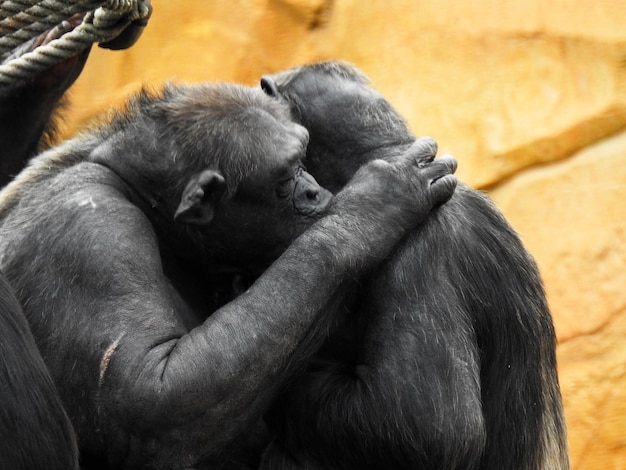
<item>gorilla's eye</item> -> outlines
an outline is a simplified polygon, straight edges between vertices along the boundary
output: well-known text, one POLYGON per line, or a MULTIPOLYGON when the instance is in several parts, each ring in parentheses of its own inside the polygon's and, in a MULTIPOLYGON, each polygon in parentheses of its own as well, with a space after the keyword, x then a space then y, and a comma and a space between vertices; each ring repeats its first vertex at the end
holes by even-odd
POLYGON ((276 189, 276 193, 278 197, 283 198, 287 197, 291 195, 293 191, 293 183, 295 179, 293 176, 288 179, 284 180, 278 182, 276 189))
POLYGON ((276 192, 277 196, 281 198, 287 197, 293 194, 295 182, 300 178, 302 174, 305 170, 304 166, 300 165, 292 176, 286 179, 281 180, 277 183, 276 192))

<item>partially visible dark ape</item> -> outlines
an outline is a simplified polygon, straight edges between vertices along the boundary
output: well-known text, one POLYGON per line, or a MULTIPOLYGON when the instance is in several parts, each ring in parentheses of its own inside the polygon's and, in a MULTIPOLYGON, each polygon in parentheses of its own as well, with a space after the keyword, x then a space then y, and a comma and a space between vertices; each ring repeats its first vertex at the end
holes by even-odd
POLYGON ((49 469, 54 470, 67 470, 78 469, 78 454, 73 430, 51 378, 38 350, 21 308, 6 280, 0 274, 0 468, 15 470, 49 469))
POLYGON ((289 108, 258 89, 234 86, 170 86, 158 93, 142 92, 108 122, 35 158, 0 194, 0 266, 17 292, 32 331, 77 434, 82 468, 177 469, 209 462, 214 468, 257 467, 259 454, 241 463, 248 437, 285 381, 306 363, 341 317, 335 310, 325 308, 347 280, 360 276, 384 258, 405 234, 416 227, 434 207, 448 199, 455 188, 454 159, 445 157, 431 163, 436 147, 432 139, 420 139, 393 163, 378 161, 365 165, 334 199, 301 166, 308 139, 308 131, 291 120, 289 108), (262 276, 233 302, 214 310, 214 280, 249 268, 262 276))
MULTIPOLYGON (((8 88, 0 89, 0 187, 5 186, 24 166, 26 161, 52 142, 55 130, 53 120, 54 111, 62 105, 64 94, 76 80, 82 71, 90 52, 90 47, 74 56, 58 63, 30 80, 8 88)), ((23 44, 1 62, 4 64, 58 38, 77 27, 82 21, 84 15, 78 13, 56 27, 23 44)), ((143 19, 132 22, 115 40, 100 44, 101 48, 122 49, 130 47, 136 42, 148 21, 143 19)))
MULTIPOLYGON (((398 246, 391 257, 362 282, 362 287, 347 305, 353 318, 329 344, 303 379, 277 401, 268 419, 278 436, 266 453, 264 469, 403 469, 560 470, 569 468, 564 420, 556 368, 554 330, 536 265, 494 205, 479 192, 461 185, 450 201, 436 210, 398 246)), ((262 79, 262 87, 268 94, 290 104, 295 118, 309 130, 310 138, 305 165, 322 186, 338 192, 360 166, 374 159, 393 160, 415 140, 401 117, 380 94, 369 87, 367 79, 356 68, 332 62, 297 68, 262 79)))
MULTIPOLYGON (((48 469, 53 470, 70 470, 78 468, 78 453, 75 435, 58 393, 38 349, 23 312, 4 276, 0 275, 0 468, 16 470, 48 469)), ((0 186, 6 185, 21 169, 29 157, 35 154, 44 133, 49 126, 53 110, 58 106, 62 96, 79 75, 89 54, 88 50, 58 64, 30 81, 0 91, 0 186)), ((80 24, 83 15, 78 15, 16 49, 4 59, 3 64, 56 38, 80 24)), ((118 48, 129 47, 136 40, 143 25, 132 23, 122 33, 114 45, 118 48)))

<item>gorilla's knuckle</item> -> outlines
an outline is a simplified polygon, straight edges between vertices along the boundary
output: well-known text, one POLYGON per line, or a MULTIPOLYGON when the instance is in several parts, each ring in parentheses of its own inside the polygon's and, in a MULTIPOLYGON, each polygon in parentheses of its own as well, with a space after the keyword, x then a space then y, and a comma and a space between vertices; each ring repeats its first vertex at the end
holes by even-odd
POLYGON ((452 155, 448 154, 446 154, 441 157, 437 160, 439 161, 446 166, 449 172, 452 173, 456 172, 456 171, 458 167, 458 162, 456 158, 452 155))
POLYGON ((423 137, 416 140, 412 145, 408 153, 419 163, 421 163, 424 161, 432 161, 434 158, 438 150, 438 144, 433 138, 429 137, 423 137))

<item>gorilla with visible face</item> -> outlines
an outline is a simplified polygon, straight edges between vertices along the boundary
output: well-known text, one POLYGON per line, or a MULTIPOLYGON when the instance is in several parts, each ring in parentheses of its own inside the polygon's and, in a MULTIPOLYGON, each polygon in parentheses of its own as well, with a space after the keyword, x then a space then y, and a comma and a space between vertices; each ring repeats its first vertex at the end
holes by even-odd
MULTIPOLYGON (((342 306, 352 313, 339 332, 330 339, 306 373, 277 400, 267 419, 276 437, 265 455, 263 469, 414 469, 549 470, 569 468, 564 421, 556 368, 555 333, 536 265, 502 215, 483 194, 461 185, 447 203, 436 210, 395 248, 391 256, 361 280, 342 306)), ((342 63, 330 62, 298 67, 261 80, 265 93, 290 106, 294 116, 311 134, 305 160, 306 168, 320 184, 334 192, 339 191, 361 167, 376 159, 393 159, 407 150, 414 138, 401 116, 371 87, 361 71, 342 63)))
POLYGON ((302 165, 309 136, 304 127, 292 121, 288 107, 257 89, 231 85, 172 85, 157 93, 140 92, 124 109, 91 130, 38 156, 0 194, 0 267, 17 294, 33 334, 75 430, 83 468, 168 469, 202 465, 233 468, 256 466, 254 428, 288 378, 301 369, 343 316, 332 305, 341 295, 341 287, 369 271, 390 253, 401 238, 416 228, 434 208, 453 194, 455 161, 449 156, 433 161, 436 147, 432 139, 418 139, 392 160, 375 160, 363 166, 336 197, 320 187, 302 165), (233 301, 221 306, 220 280, 242 271, 261 276, 233 301))

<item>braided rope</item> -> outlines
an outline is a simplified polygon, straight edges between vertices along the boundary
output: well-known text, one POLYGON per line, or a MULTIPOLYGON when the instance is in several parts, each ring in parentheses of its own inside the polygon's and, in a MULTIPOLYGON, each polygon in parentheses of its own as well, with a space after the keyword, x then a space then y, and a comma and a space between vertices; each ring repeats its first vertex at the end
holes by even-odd
POLYGON ((149 17, 150 9, 147 3, 140 0, 110 0, 104 5, 92 11, 93 8, 106 2, 91 0, 44 0, 33 5, 33 0, 10 0, 0 3, 0 14, 3 18, 0 22, 0 55, 2 50, 11 50, 26 41, 33 38, 70 17, 75 13, 89 11, 79 26, 61 37, 0 65, 0 89, 28 79, 40 72, 63 60, 73 56, 93 43, 108 41, 116 37, 133 21, 149 17))
POLYGON ((39 35, 77 13, 82 13, 93 10, 105 2, 101 0, 87 0, 83 1, 73 0, 44 0, 36 4, 28 6, 33 0, 11 0, 0 3, 0 56, 6 55, 12 50, 30 39, 39 35))

